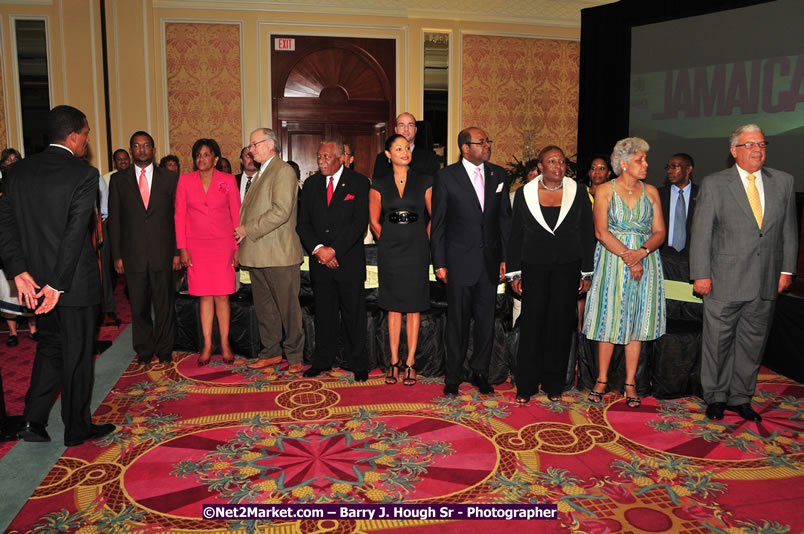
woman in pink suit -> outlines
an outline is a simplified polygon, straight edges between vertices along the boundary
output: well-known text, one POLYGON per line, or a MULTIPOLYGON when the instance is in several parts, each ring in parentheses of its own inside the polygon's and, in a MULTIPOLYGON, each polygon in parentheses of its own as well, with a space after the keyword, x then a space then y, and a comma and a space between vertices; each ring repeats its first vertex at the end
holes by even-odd
POLYGON ((223 361, 231 364, 235 359, 228 341, 230 317, 229 295, 235 292, 235 275, 234 268, 237 264, 237 247, 233 231, 239 224, 240 198, 238 188, 233 175, 217 171, 214 167, 221 156, 219 145, 213 139, 200 139, 192 146, 192 155, 196 171, 180 175, 176 195, 175 218, 177 247, 180 251, 182 265, 187 268, 189 290, 190 294, 200 296, 200 311, 204 344, 198 360, 198 366, 206 365, 211 359, 213 321, 216 314, 220 333, 223 361))

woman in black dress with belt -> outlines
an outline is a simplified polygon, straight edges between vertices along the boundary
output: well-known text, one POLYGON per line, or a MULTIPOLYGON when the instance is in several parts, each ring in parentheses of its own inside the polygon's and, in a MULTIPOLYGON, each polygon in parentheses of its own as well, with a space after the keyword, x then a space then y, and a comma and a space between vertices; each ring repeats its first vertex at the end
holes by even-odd
POLYGON ((595 240, 591 204, 585 187, 565 176, 566 166, 563 151, 556 146, 547 146, 538 155, 539 176, 517 191, 514 200, 512 223, 506 266, 510 274, 520 274, 521 278, 511 282, 512 289, 522 296, 522 313, 520 317, 520 340, 516 368, 517 403, 525 404, 538 391, 540 384, 551 401, 559 401, 563 389, 571 343, 577 321, 576 302, 578 295, 588 291, 591 281, 595 240))
POLYGON ((402 313, 407 313, 406 326, 408 353, 405 365, 403 385, 413 386, 416 382, 416 373, 414 367, 420 322, 420 312, 429 309, 429 276, 430 262, 429 243, 432 177, 409 169, 412 153, 408 142, 404 136, 398 134, 389 138, 385 145, 385 153, 392 163, 393 174, 376 177, 372 183, 369 198, 370 224, 378 243, 379 306, 388 311, 388 324, 391 355, 391 363, 386 378, 386 384, 396 384, 400 376, 399 345, 401 330, 402 313))

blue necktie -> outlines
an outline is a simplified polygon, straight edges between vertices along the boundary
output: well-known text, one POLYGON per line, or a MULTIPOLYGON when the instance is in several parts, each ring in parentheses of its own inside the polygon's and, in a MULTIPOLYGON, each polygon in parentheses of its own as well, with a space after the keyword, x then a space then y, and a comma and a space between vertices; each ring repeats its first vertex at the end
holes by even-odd
POLYGON ((672 247, 680 252, 684 249, 686 241, 686 209, 683 190, 679 190, 679 195, 675 207, 675 211, 673 231, 673 238, 672 247))

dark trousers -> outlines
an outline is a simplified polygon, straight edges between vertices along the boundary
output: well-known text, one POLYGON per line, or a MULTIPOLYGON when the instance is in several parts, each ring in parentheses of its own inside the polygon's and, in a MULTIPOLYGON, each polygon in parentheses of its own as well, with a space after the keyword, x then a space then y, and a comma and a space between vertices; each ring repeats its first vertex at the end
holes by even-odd
POLYGON ((150 360, 155 355, 161 359, 166 359, 172 356, 175 326, 175 312, 174 308, 175 292, 172 270, 168 269, 161 271, 149 271, 137 273, 126 272, 126 278, 131 306, 133 347, 138 357, 143 360, 150 360), (152 318, 151 310, 152 304, 155 322, 152 318))
POLYGON ((32 370, 30 386, 26 395, 24 415, 25 420, 46 425, 56 395, 61 389, 62 417, 65 428, 65 440, 81 438, 90 432, 91 418, 90 404, 93 381, 94 352, 93 348, 98 306, 76 307, 56 306, 50 313, 37 316, 37 325, 40 336, 32 370))
POLYGON ((716 300, 707 295, 704 300, 701 371, 701 382, 704 398, 707 403, 722 402, 732 405, 738 405, 750 403, 755 391, 758 373, 768 336, 775 306, 775 301, 756 298, 750 301, 738 302, 725 302, 716 300))
POLYGON ((314 367, 327 368, 332 366, 336 357, 340 325, 342 321, 344 336, 343 343, 346 363, 353 372, 368 371, 368 357, 366 349, 366 311, 364 291, 364 279, 344 281, 328 278, 314 277, 313 282, 315 313, 314 319, 315 329, 315 351, 312 363, 314 367))
POLYGON ((516 385, 518 395, 528 396, 536 394, 540 384, 547 395, 554 396, 562 394, 568 364, 571 339, 577 325, 577 302, 581 261, 552 265, 522 264, 522 312, 518 322, 520 329, 520 338, 516 369, 516 385))
POLYGON ((472 371, 487 376, 493 345, 493 338, 497 284, 491 282, 484 271, 476 283, 470 286, 460 285, 450 282, 446 284, 446 289, 448 306, 446 332, 446 369, 445 384, 458 385, 463 381, 463 364, 467 354, 470 319, 474 319, 473 351, 469 364, 472 371))
POLYGON ((280 267, 250 268, 252 296, 259 325, 260 336, 263 348, 258 357, 265 359, 284 354, 289 365, 303 363, 304 335, 301 309, 299 301, 300 281, 300 270, 298 265, 280 267))

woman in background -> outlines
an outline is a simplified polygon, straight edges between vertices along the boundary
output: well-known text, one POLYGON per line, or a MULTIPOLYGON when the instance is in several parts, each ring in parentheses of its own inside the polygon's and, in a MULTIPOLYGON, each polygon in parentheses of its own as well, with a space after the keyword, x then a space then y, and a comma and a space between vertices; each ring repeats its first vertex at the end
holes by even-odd
POLYGON ((594 204, 594 197, 599 186, 611 179, 612 169, 608 161, 608 157, 603 155, 596 155, 592 159, 588 170, 586 174, 587 180, 587 189, 590 195, 590 199, 594 204))
POLYGON ((216 170, 215 166, 221 154, 218 144, 213 139, 199 139, 191 148, 196 171, 180 175, 176 195, 175 218, 177 247, 180 251, 182 265, 187 268, 189 293, 200 297, 200 311, 204 344, 198 360, 199 367, 208 364, 211 357, 213 320, 217 313, 223 361, 230 364, 235 360, 228 339, 230 318, 229 295, 235 291, 235 277, 234 268, 237 264, 237 248, 233 230, 239 225, 240 195, 234 176, 216 170))
POLYGON ((161 168, 165 168, 180 175, 180 163, 178 157, 171 154, 169 154, 160 159, 159 166, 161 168))
POLYGON ((410 169, 411 154, 410 145, 404 136, 396 133, 385 142, 385 154, 392 162, 392 173, 377 177, 372 181, 369 197, 370 228, 378 240, 379 307, 387 310, 391 361, 386 377, 386 384, 396 384, 400 375, 399 347, 402 313, 407 313, 406 326, 408 354, 405 365, 404 385, 411 386, 416 383, 415 359, 420 323, 420 312, 429 310, 429 286, 430 250, 429 242, 432 182, 433 178, 410 169))
POLYGON ((593 283, 588 295, 582 332, 590 339, 599 341, 597 381, 589 395, 590 402, 600 403, 607 387, 609 367, 615 344, 625 345, 625 360, 626 374, 624 388, 628 408, 637 408, 642 404, 636 390, 635 379, 642 342, 655 339, 665 334, 665 305, 663 271, 658 249, 665 239, 665 228, 659 195, 655 187, 644 182, 648 166, 646 154, 650 146, 642 139, 634 137, 618 141, 611 156, 611 163, 619 177, 597 187, 594 209, 595 234, 599 241, 595 252, 593 283))

